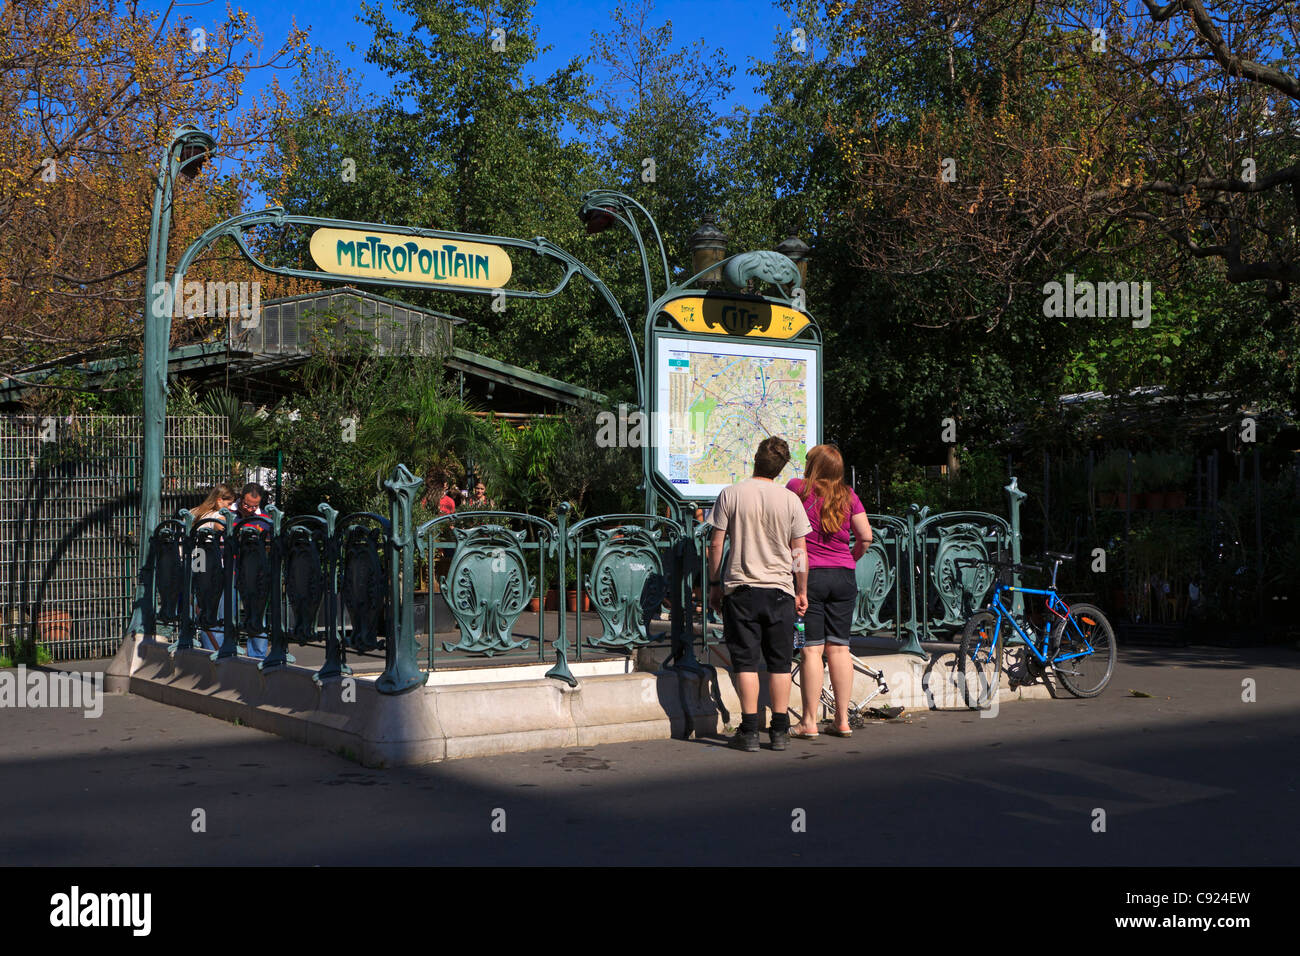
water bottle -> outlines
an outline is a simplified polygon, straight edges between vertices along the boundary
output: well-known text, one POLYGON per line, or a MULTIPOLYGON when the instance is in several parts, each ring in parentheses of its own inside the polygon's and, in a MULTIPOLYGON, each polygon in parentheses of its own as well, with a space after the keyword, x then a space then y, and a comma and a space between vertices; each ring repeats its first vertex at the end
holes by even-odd
POLYGON ((794 647, 796 650, 805 647, 805 626, 803 616, 798 616, 795 623, 794 638, 794 647))

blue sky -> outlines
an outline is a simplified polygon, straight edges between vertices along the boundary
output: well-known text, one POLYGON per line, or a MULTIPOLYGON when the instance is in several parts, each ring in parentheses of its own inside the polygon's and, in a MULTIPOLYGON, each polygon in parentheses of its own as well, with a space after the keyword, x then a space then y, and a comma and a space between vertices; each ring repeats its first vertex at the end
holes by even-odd
MULTIPOLYGON (((728 112, 737 105, 756 107, 760 98, 752 92, 753 80, 743 75, 751 57, 770 58, 776 37, 789 32, 790 20, 776 4, 757 0, 657 0, 650 17, 653 25, 671 20, 675 45, 684 46, 699 38, 727 50, 737 70, 734 80, 737 88, 720 112, 728 112)), ((310 28, 310 44, 330 50, 360 77, 364 92, 383 95, 389 88, 387 78, 364 62, 363 53, 370 34, 356 22, 357 5, 297 0, 231 0, 254 17, 268 47, 284 38, 295 19, 300 28, 310 28), (349 41, 357 45, 355 52, 348 48, 349 41)), ((537 61, 537 74, 547 74, 573 57, 587 54, 591 32, 609 28, 611 3, 607 0, 538 0, 533 15, 540 45, 553 48, 537 61)), ((181 14, 193 17, 197 25, 215 20, 224 12, 224 4, 210 0, 178 9, 181 14)), ((250 78, 250 89, 255 89, 265 80, 250 78)), ((281 84, 287 86, 292 74, 282 74, 281 84)), ((399 24, 402 18, 390 11, 390 17, 399 24)), ((593 75, 600 77, 599 71, 592 67, 593 75)), ((153 0, 154 7, 166 6, 153 0)))

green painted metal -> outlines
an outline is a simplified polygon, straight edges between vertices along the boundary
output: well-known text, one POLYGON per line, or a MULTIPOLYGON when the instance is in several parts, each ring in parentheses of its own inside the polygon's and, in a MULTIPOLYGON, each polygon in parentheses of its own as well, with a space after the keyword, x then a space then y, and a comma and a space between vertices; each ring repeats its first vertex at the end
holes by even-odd
POLYGON ((652 515, 618 514, 584 519, 569 530, 570 539, 579 544, 586 532, 594 533, 597 543, 588 574, 581 580, 603 625, 601 637, 587 639, 592 646, 629 649, 649 643, 648 621, 657 614, 669 586, 661 552, 684 537, 681 525, 670 519, 652 515))
POLYGON ((386 694, 400 694, 425 685, 428 676, 418 666, 418 649, 414 633, 414 588, 415 540, 412 527, 412 507, 415 493, 423 484, 423 480, 414 476, 405 465, 398 464, 392 478, 383 481, 390 497, 391 525, 388 538, 389 556, 389 573, 391 585, 390 628, 386 646, 386 666, 376 685, 378 692, 386 694))
MULTIPOLYGON (((156 305, 163 295, 159 287, 167 271, 167 257, 175 180, 182 170, 201 160, 216 146, 212 137, 192 126, 183 125, 174 132, 164 154, 156 185, 149 232, 144 293, 145 316, 143 342, 143 411, 144 433, 141 456, 141 503, 139 549, 139 565, 144 567, 149 536, 161 518, 161 491, 166 403, 167 352, 170 343, 171 309, 159 310, 156 305), (167 311, 166 321, 157 321, 158 311, 167 311), (188 156, 182 165, 182 153, 197 154, 188 156)), ((143 633, 141 604, 145 592, 141 586, 138 591, 127 633, 143 633)))
POLYGON ((529 640, 512 640, 514 623, 535 593, 535 581, 528 576, 526 556, 522 546, 526 536, 526 531, 513 532, 500 525, 485 525, 471 528, 453 528, 457 546, 448 574, 441 580, 442 593, 459 625, 461 634, 459 643, 443 643, 445 652, 464 651, 483 654, 489 657, 498 652, 527 647, 529 640))
MULTIPOLYGON (((576 687, 578 682, 568 666, 567 651, 566 580, 566 558, 573 544, 569 534, 568 520, 571 508, 568 502, 561 502, 557 508, 557 528, 556 537, 552 544, 552 553, 557 558, 558 566, 559 612, 558 617, 558 633, 554 646, 556 653, 556 662, 551 669, 547 671, 546 676, 564 681, 571 687, 576 687)), ((581 604, 580 598, 576 605, 580 610, 581 604)))
POLYGON ((868 515, 873 534, 872 543, 855 565, 855 579, 858 591, 851 633, 863 635, 889 629, 894 631, 897 639, 901 641, 902 609, 897 602, 895 587, 906 552, 906 522, 893 516, 868 515), (891 595, 896 597, 893 616, 888 619, 882 617, 884 608, 891 595))
POLYGON ((735 292, 743 291, 752 280, 777 286, 801 287, 802 279, 798 267, 793 261, 780 252, 759 250, 738 254, 723 261, 721 273, 724 283, 735 292))

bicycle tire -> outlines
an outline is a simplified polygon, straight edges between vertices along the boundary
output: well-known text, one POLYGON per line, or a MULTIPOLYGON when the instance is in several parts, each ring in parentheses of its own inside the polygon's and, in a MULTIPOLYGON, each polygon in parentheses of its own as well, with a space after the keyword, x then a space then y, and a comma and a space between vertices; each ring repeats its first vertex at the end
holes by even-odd
MULTIPOLYGON (((1078 623, 1084 636, 1093 648, 1093 653, 1081 658, 1076 658, 1053 667, 1056 677, 1069 693, 1078 698, 1093 698, 1102 693, 1113 675, 1116 658, 1116 646, 1113 629, 1108 620, 1100 609, 1090 604, 1079 604, 1071 607, 1071 614, 1078 623), (1094 681, 1079 670, 1081 663, 1095 658, 1105 661, 1105 671, 1099 680, 1094 681)), ((1063 635, 1057 655, 1073 653, 1083 649, 1079 646, 1077 637, 1070 628, 1063 635)))
POLYGON ((996 697, 1000 687, 1003 655, 1003 641, 991 646, 997 617, 992 611, 980 611, 971 616, 966 623, 957 654, 957 673, 967 707, 978 710, 986 709, 996 697))

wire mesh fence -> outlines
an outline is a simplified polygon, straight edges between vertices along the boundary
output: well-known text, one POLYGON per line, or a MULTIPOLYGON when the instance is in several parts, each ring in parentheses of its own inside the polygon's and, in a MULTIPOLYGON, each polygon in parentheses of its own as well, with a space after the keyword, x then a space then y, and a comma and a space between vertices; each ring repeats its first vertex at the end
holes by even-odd
MULTIPOLYGON (((141 419, 135 416, 60 417, 0 416, 0 655, 12 657, 17 642, 33 639, 56 661, 106 656, 115 653, 131 610, 138 567, 141 419)), ((196 504, 212 483, 229 479, 232 464, 227 419, 221 415, 168 418, 164 450, 163 513, 196 504)))

